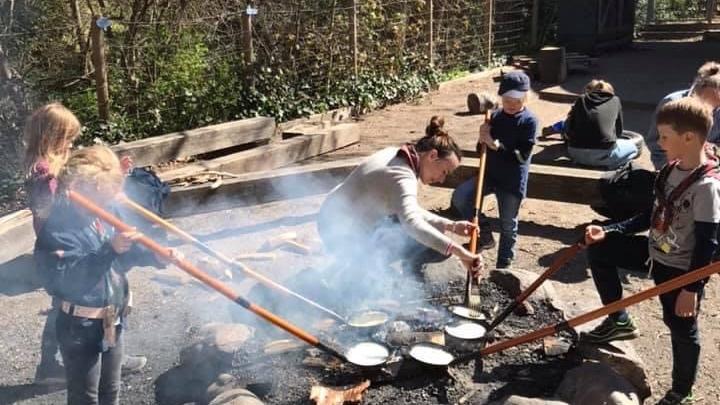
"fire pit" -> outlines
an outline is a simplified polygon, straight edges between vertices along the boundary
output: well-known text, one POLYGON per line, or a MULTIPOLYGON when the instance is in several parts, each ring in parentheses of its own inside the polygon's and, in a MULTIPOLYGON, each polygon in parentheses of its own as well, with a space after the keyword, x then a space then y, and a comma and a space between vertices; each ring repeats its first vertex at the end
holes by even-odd
MULTIPOLYGON (((462 285, 449 285, 448 290, 459 292, 436 298, 434 305, 425 304, 390 315, 390 319, 371 336, 372 340, 390 347, 390 361, 381 367, 359 367, 336 360, 314 349, 267 355, 262 352, 262 342, 247 347, 236 354, 231 373, 247 384, 254 384, 265 387, 265 392, 258 392, 267 404, 310 404, 309 395, 310 387, 317 384, 332 386, 350 386, 369 379, 372 385, 364 394, 362 403, 381 404, 433 404, 465 402, 482 403, 489 399, 496 399, 510 393, 528 396, 550 395, 559 383, 565 370, 572 366, 572 361, 561 357, 549 359, 543 354, 541 343, 529 344, 478 360, 438 367, 432 367, 414 360, 408 353, 411 347, 420 342, 430 342, 426 348, 431 351, 437 343, 444 343, 443 327, 460 319, 449 312, 446 306, 460 302, 462 285)), ((532 317, 511 317, 491 334, 488 339, 518 335, 560 320, 560 313, 540 304, 532 317)), ((490 282, 484 281, 480 284, 483 312, 492 314, 494 309, 507 305, 510 301, 503 291, 490 282)), ((327 331, 324 338, 344 347, 361 339, 353 328, 338 327, 327 331)), ((449 350, 464 353, 480 349, 483 343, 470 340, 463 344, 453 345, 449 350)))

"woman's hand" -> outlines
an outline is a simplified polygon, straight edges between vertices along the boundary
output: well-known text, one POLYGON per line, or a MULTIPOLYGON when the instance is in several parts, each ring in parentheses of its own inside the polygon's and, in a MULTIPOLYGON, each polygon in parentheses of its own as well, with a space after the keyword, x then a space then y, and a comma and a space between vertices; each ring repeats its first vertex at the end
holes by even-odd
POLYGON ((172 248, 167 249, 170 257, 163 255, 155 253, 155 257, 158 262, 164 265, 167 265, 176 261, 184 260, 184 255, 179 250, 172 248))
POLYGON ((479 232, 479 227, 475 224, 469 221, 454 221, 451 226, 447 229, 456 235, 465 236, 470 236, 474 233, 479 232))
POLYGON ((484 262, 482 256, 478 254, 474 254, 462 247, 455 245, 452 250, 452 254, 458 257, 469 272, 471 272, 474 277, 478 278, 480 273, 484 268, 484 262))
POLYGON ((679 294, 676 300, 675 309, 675 313, 678 317, 687 318, 694 317, 697 313, 697 293, 681 289, 679 294))
POLYGON ((588 246, 600 242, 605 239, 606 233, 602 227, 597 225, 588 225, 585 230, 585 244, 588 246))
POLYGON ((135 230, 120 232, 115 235, 111 241, 111 245, 113 249, 116 253, 121 254, 125 253, 130 250, 133 243, 139 238, 140 238, 141 234, 135 230))

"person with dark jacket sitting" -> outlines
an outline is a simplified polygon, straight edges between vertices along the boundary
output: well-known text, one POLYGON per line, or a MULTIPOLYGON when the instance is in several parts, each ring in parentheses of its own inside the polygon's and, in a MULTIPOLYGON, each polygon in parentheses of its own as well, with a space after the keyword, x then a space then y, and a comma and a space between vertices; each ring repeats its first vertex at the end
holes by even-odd
MULTIPOLYGON (((564 123, 557 123, 550 128, 562 130, 567 144, 568 154, 573 161, 579 164, 613 170, 637 157, 639 151, 635 142, 625 137, 623 129, 622 107, 619 97, 614 94, 614 89, 612 85, 602 80, 593 80, 585 87, 585 92, 574 104, 564 123)), ((543 135, 547 135, 550 131, 546 127, 543 131, 543 135)))

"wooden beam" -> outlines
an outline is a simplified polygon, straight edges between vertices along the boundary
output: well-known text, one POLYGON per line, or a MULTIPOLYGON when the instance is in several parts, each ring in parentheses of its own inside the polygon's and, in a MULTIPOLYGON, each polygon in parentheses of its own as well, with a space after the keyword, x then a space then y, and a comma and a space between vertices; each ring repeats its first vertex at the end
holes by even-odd
POLYGON ((356 158, 339 161, 320 163, 274 170, 243 174, 238 178, 225 181, 220 187, 213 189, 210 184, 174 188, 165 205, 165 214, 169 216, 180 216, 212 211, 229 207, 242 206, 325 193, 341 182, 353 169, 367 158, 356 158))
POLYGON ((228 172, 238 174, 272 169, 281 167, 357 143, 361 140, 355 124, 340 124, 318 133, 299 136, 214 159, 196 163, 177 169, 168 171, 160 174, 161 178, 166 181, 194 176, 208 170, 228 172))
POLYGON ((0 218, 0 246, 3 246, 0 250, 0 263, 5 263, 14 259, 23 254, 32 253, 35 240, 35 236, 32 224, 32 215, 30 210, 25 209, 7 215, 0 218))
POLYGON ((255 118, 224 123, 201 128, 153 137, 113 146, 112 148, 118 155, 130 155, 138 166, 145 166, 167 161, 188 157, 240 145, 261 141, 269 140, 275 133, 276 125, 273 118, 259 117, 255 118))
MULTIPOLYGON (((601 201, 598 188, 598 181, 603 172, 594 170, 535 164, 531 164, 529 173, 527 197, 537 199, 580 204, 595 204, 601 201)), ((454 188, 466 180, 471 178, 477 174, 478 158, 463 158, 460 167, 440 186, 454 188)))

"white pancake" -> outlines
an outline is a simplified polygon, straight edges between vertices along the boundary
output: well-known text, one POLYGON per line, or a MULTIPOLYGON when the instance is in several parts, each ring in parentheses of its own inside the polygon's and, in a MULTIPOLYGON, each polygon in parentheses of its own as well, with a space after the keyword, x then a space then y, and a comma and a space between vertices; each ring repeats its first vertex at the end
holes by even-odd
POLYGON ((377 326, 387 322, 388 316, 386 313, 378 311, 365 311, 367 312, 360 313, 353 316, 349 319, 348 324, 351 326, 360 328, 377 326))
POLYGON ((389 356, 389 351, 385 346, 371 342, 363 342, 353 346, 347 351, 346 356, 347 360, 352 363, 361 366, 376 366, 385 362, 389 356))
POLYGON ((478 339, 483 338, 486 332, 486 328, 479 324, 471 322, 462 322, 446 326, 445 329, 448 334, 456 338, 470 340, 478 339))
POLYGON ((477 310, 474 310, 464 306, 450 306, 449 309, 454 315, 459 316, 463 318, 475 320, 485 320, 486 318, 484 314, 477 310))
POLYGON ((441 366, 448 366, 455 358, 453 354, 439 347, 432 345, 420 343, 410 348, 409 355, 419 361, 426 364, 441 366))

